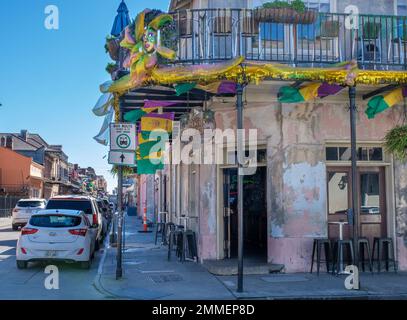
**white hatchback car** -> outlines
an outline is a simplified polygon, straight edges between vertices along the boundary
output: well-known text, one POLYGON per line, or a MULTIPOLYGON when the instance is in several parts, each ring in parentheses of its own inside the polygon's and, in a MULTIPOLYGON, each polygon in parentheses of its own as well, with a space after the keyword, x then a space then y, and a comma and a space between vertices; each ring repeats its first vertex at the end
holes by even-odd
POLYGON ((39 210, 45 209, 46 203, 47 203, 45 199, 22 199, 17 202, 15 207, 12 211, 12 228, 16 231, 20 227, 22 227, 27 224, 28 220, 30 219, 31 215, 39 210))
POLYGON ((52 261, 75 262, 80 262, 82 268, 86 269, 90 268, 95 249, 95 244, 96 234, 84 212, 72 210, 53 210, 43 210, 33 214, 26 226, 21 230, 21 234, 17 243, 16 256, 16 262, 19 269, 27 268, 28 262, 35 261, 52 261))

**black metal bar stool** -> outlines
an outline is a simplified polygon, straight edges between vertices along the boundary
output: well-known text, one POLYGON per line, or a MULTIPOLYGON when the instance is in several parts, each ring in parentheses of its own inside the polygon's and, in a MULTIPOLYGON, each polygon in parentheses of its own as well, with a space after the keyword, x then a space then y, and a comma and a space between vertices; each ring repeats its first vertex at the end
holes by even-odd
POLYGON ((335 241, 334 246, 334 256, 336 256, 333 263, 332 274, 335 274, 335 270, 336 270, 336 274, 343 272, 342 268, 344 259, 343 258, 344 247, 348 249, 347 256, 347 261, 349 265, 353 265, 355 260, 354 259, 353 241, 351 240, 343 240, 339 239, 335 241))
POLYGON ((182 250, 179 250, 182 248, 183 242, 183 232, 184 231, 175 229, 175 230, 170 231, 169 235, 168 244, 168 256, 167 258, 169 262, 171 259, 171 255, 172 251, 176 251, 176 256, 180 258, 181 253, 182 255, 182 250))
POLYGON ((370 246, 368 238, 362 237, 360 238, 359 238, 357 242, 357 246, 359 250, 359 266, 361 263, 363 272, 365 271, 365 263, 366 259, 365 250, 366 248, 367 257, 368 257, 367 261, 369 265, 370 272, 373 272, 373 266, 372 262, 370 246))
POLYGON ((374 239, 373 248, 372 259, 373 261, 377 260, 378 271, 380 274, 381 270, 381 265, 383 254, 383 250, 385 247, 386 256, 385 254, 385 259, 386 271, 389 271, 389 262, 393 262, 394 271, 397 272, 397 264, 395 258, 395 254, 394 250, 393 239, 391 238, 383 238, 375 237, 374 239), (390 251, 391 253, 391 258, 390 255, 390 251), (376 260, 375 257, 375 253, 376 255, 376 260), (377 252, 376 250, 377 247, 377 252))
POLYGON ((312 257, 310 274, 311 273, 313 272, 313 267, 315 260, 315 251, 317 255, 316 264, 317 262, 317 275, 319 275, 320 267, 321 262, 325 262, 327 271, 329 273, 330 268, 329 267, 329 263, 332 262, 332 254, 331 243, 329 239, 325 238, 315 238, 313 242, 312 257), (321 247, 324 246, 325 260, 321 260, 321 247))

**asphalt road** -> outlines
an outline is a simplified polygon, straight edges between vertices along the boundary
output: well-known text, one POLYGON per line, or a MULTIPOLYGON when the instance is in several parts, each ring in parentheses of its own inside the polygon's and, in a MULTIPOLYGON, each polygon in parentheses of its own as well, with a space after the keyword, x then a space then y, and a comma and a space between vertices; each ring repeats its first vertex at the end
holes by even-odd
POLYGON ((104 299, 109 298, 103 293, 98 291, 93 284, 98 271, 98 267, 103 253, 103 248, 96 254, 90 270, 82 270, 79 265, 75 264, 51 263, 59 268, 59 290, 49 290, 45 288, 45 283, 46 277, 50 275, 43 272, 48 263, 30 263, 28 269, 24 270, 17 270, 15 252, 19 232, 14 231, 9 227, 0 227, 0 300, 63 300, 104 299))

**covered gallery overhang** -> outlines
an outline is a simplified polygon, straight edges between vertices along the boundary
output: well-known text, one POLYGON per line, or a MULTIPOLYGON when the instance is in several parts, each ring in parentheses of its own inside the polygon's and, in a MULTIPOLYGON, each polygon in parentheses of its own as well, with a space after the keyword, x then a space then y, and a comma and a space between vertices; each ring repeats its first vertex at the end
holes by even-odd
POLYGON ((175 120, 179 121, 182 115, 190 112, 194 108, 204 108, 207 102, 211 100, 213 97, 224 98, 228 97, 230 98, 236 95, 231 93, 217 94, 198 89, 193 89, 180 95, 179 96, 173 87, 156 85, 146 87, 133 89, 126 93, 121 97, 120 110, 124 115, 127 112, 139 109, 144 107, 146 101, 151 100, 163 102, 171 102, 175 104, 165 107, 165 113, 175 113, 175 120))

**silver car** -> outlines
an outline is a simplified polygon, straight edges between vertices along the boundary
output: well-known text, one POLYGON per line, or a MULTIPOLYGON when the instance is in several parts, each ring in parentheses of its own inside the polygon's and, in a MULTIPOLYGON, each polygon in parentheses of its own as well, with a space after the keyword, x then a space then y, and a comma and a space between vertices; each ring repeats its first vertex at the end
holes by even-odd
POLYGON ((40 210, 44 209, 47 203, 45 199, 22 199, 18 201, 15 207, 12 211, 12 226, 13 230, 17 231, 19 227, 22 227, 26 225, 33 214, 40 210))

